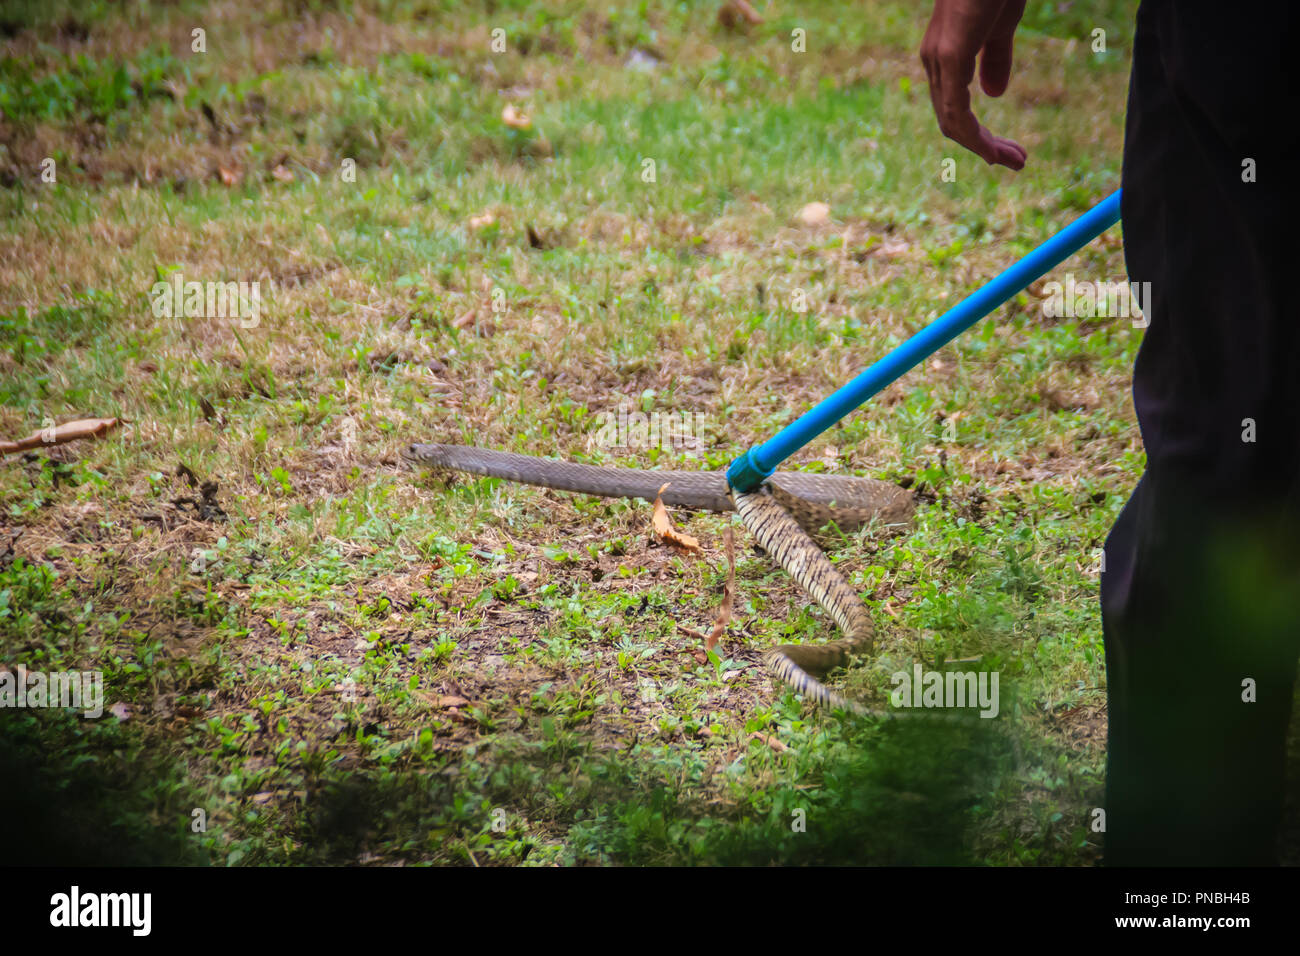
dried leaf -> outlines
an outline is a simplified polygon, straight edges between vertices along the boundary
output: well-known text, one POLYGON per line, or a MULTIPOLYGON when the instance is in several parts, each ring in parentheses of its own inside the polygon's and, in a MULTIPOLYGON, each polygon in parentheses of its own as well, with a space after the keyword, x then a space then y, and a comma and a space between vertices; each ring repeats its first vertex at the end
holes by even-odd
POLYGON ((294 181, 295 177, 292 171, 282 164, 277 164, 271 171, 271 175, 276 179, 282 182, 290 182, 294 181))
POLYGON ((825 202, 812 202, 804 206, 799 213, 799 218, 805 225, 818 225, 828 221, 830 208, 825 202))
POLYGON ((530 129, 532 125, 531 118, 525 113, 515 108, 513 104, 507 104, 504 108, 501 115, 502 122, 509 127, 522 130, 530 129))
POLYGON ((445 695, 426 693, 420 693, 420 696, 434 709, 453 709, 470 705, 470 701, 462 697, 454 695, 445 695))
POLYGON ((218 176, 222 184, 228 187, 236 186, 239 182, 241 177, 241 173, 237 168, 233 169, 222 166, 218 166, 218 176))
POLYGON ((751 739, 757 740, 767 745, 773 750, 777 752, 787 752, 790 748, 774 736, 764 735, 758 732, 751 733, 751 739))
POLYGON ((654 71, 664 60, 653 52, 634 47, 624 62, 624 68, 639 71, 654 71))
POLYGON ((1075 410, 1090 411, 1097 403, 1091 395, 1082 393, 1071 393, 1058 389, 1049 389, 1043 394, 1047 405, 1050 410, 1075 410))
POLYGON ((885 239, 874 251, 877 258, 895 258, 907 252, 910 247, 906 241, 890 239, 885 239))
MULTIPOLYGON (((702 644, 707 642, 709 636, 700 631, 685 626, 678 623, 677 629, 692 640, 702 644)), ((691 656, 699 665, 706 665, 710 662, 707 652, 698 648, 684 648, 678 653, 685 653, 691 656)))
POLYGON ((712 650, 725 632, 726 627, 732 617, 734 604, 735 566, 733 530, 727 526, 724 539, 728 563, 728 577, 725 585, 723 598, 714 627, 706 639, 705 648, 706 652, 712 650))
POLYGON ((699 553, 700 545, 697 539, 674 529, 662 500, 662 493, 669 486, 667 482, 659 489, 653 508, 653 528, 656 535, 666 543, 692 553, 699 553))
MULTIPOLYGON (((703 650, 698 648, 693 649, 687 648, 682 648, 676 652, 690 655, 699 665, 707 665, 709 662, 708 654, 703 650)), ((677 627, 679 631, 693 640, 701 642, 706 640, 707 636, 701 632, 678 623, 677 627)))
POLYGON ((757 25, 764 22, 762 17, 747 0, 727 0, 719 10, 717 20, 723 26, 730 29, 738 28, 743 24, 757 25))
POLYGON ((478 216, 471 217, 469 221, 469 228, 473 231, 477 231, 494 224, 496 219, 492 212, 487 211, 478 216))
POLYGON ((6 454, 38 447, 60 444, 90 437, 101 437, 111 429, 122 423, 118 418, 76 420, 64 423, 52 429, 42 429, 16 441, 0 441, 0 453, 6 454))

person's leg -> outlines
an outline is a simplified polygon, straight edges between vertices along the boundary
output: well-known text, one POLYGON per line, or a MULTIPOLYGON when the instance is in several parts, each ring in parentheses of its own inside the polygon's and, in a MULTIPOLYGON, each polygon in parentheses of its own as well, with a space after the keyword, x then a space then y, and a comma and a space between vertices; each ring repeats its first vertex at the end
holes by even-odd
POLYGON ((1282 247, 1283 206, 1289 191, 1284 157, 1295 139, 1267 109, 1283 74, 1289 11, 1147 0, 1139 11, 1125 140, 1123 224, 1129 278, 1151 283, 1150 320, 1134 371, 1134 400, 1149 461, 1146 472, 1107 540, 1102 596, 1109 701, 1106 862, 1111 865, 1172 864, 1261 864, 1273 860, 1273 835, 1281 803, 1284 740, 1300 636, 1300 562, 1296 555, 1300 462, 1300 353, 1295 316, 1287 311, 1286 271, 1295 248, 1282 247), (1246 160, 1255 161, 1255 182, 1242 181, 1246 160))

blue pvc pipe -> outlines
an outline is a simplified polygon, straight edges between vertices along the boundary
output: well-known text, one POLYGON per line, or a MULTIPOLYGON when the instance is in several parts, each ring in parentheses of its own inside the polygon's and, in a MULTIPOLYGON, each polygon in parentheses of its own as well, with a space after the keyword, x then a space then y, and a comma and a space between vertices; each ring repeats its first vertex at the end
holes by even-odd
POLYGON ((853 379, 766 442, 750 449, 727 467, 727 482, 736 493, 753 491, 774 472, 778 465, 856 408, 1032 283, 1119 221, 1121 191, 1117 191, 1103 201, 853 379))

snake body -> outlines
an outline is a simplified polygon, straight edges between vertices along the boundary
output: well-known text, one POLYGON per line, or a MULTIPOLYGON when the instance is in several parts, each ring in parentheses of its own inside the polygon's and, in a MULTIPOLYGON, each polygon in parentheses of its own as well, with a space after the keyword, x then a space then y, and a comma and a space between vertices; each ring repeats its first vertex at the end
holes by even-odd
POLYGON ((910 519, 914 501, 906 491, 885 481, 847 476, 778 472, 757 492, 732 495, 723 472, 695 472, 608 468, 532 457, 520 454, 444 444, 412 444, 402 454, 413 463, 591 495, 655 500, 662 486, 665 505, 717 512, 736 511, 766 552, 834 619, 844 636, 839 640, 819 645, 783 645, 766 652, 763 662, 774 675, 819 706, 866 712, 828 688, 817 679, 856 655, 871 651, 875 633, 866 608, 856 592, 813 539, 829 523, 847 531, 874 521, 897 525, 910 519))

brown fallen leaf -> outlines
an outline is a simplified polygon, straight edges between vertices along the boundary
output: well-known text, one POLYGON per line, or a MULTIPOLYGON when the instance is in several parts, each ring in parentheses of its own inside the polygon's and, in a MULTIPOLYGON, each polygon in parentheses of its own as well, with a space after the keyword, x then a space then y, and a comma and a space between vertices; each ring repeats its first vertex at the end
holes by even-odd
POLYGON ((467 311, 452 321, 453 328, 464 329, 473 325, 477 317, 477 308, 472 308, 467 311))
POLYGON ((719 10, 717 18, 719 23, 724 27, 734 29, 744 24, 758 25, 764 22, 762 17, 747 0, 727 0, 719 10))
POLYGON ((807 225, 820 225, 829 219, 830 207, 826 203, 818 201, 806 204, 800 211, 798 215, 800 220, 807 225))
MULTIPOLYGON (((692 650, 688 649, 683 651, 691 656, 699 665, 707 665, 709 662, 708 656, 706 652, 698 648, 692 650)), ((684 628, 682 630, 692 637, 698 640, 704 640, 706 636, 699 632, 684 628)))
POLYGON ((1089 394, 1081 393, 1071 393, 1058 389, 1049 389, 1044 392, 1044 398, 1048 408, 1055 411, 1060 410, 1078 410, 1089 411, 1097 404, 1089 394))
POLYGON ((228 168, 224 166, 218 166, 218 177, 222 184, 228 187, 232 187, 237 185, 241 178, 241 174, 238 168, 228 168))
POLYGON ((61 444, 85 438, 101 437, 121 423, 119 418, 99 419, 101 418, 77 420, 61 424, 52 429, 42 429, 16 441, 0 441, 0 454, 7 454, 38 447, 61 444))
POLYGON ((908 251, 910 247, 907 241, 891 239, 885 239, 875 250, 875 255, 879 258, 895 258, 902 255, 908 251))
POLYGON ((758 732, 751 733, 751 739, 757 740, 767 745, 773 750, 777 752, 787 752, 790 748, 774 736, 764 735, 758 732))
POLYGON ((725 545, 728 562, 728 577, 725 585, 723 598, 715 624, 705 642, 705 651, 710 651, 714 648, 724 633, 727 625, 732 618, 734 602, 735 568, 734 549, 734 541, 731 527, 727 527, 724 534, 725 545))
POLYGON ((453 709, 470 705, 470 701, 462 697, 454 695, 445 695, 426 693, 420 693, 420 695, 433 709, 453 709))
MULTIPOLYGON (((681 633, 695 641, 702 643, 708 641, 708 636, 702 632, 678 623, 676 627, 681 633)), ((706 666, 709 662, 706 651, 697 648, 693 649, 683 648, 677 653, 687 653, 698 663, 706 666)))
POLYGON ((522 130, 526 130, 531 128, 532 124, 531 118, 525 113, 520 110, 517 110, 513 104, 507 104, 504 108, 501 115, 502 122, 509 127, 522 130))
POLYGON ((277 164, 271 171, 272 177, 281 182, 290 182, 294 181, 295 177, 292 171, 282 164, 277 164))
POLYGON ((653 528, 656 535, 666 543, 673 546, 692 553, 699 553, 700 545, 697 539, 674 529, 662 500, 662 493, 670 485, 666 483, 659 488, 653 508, 653 528))

